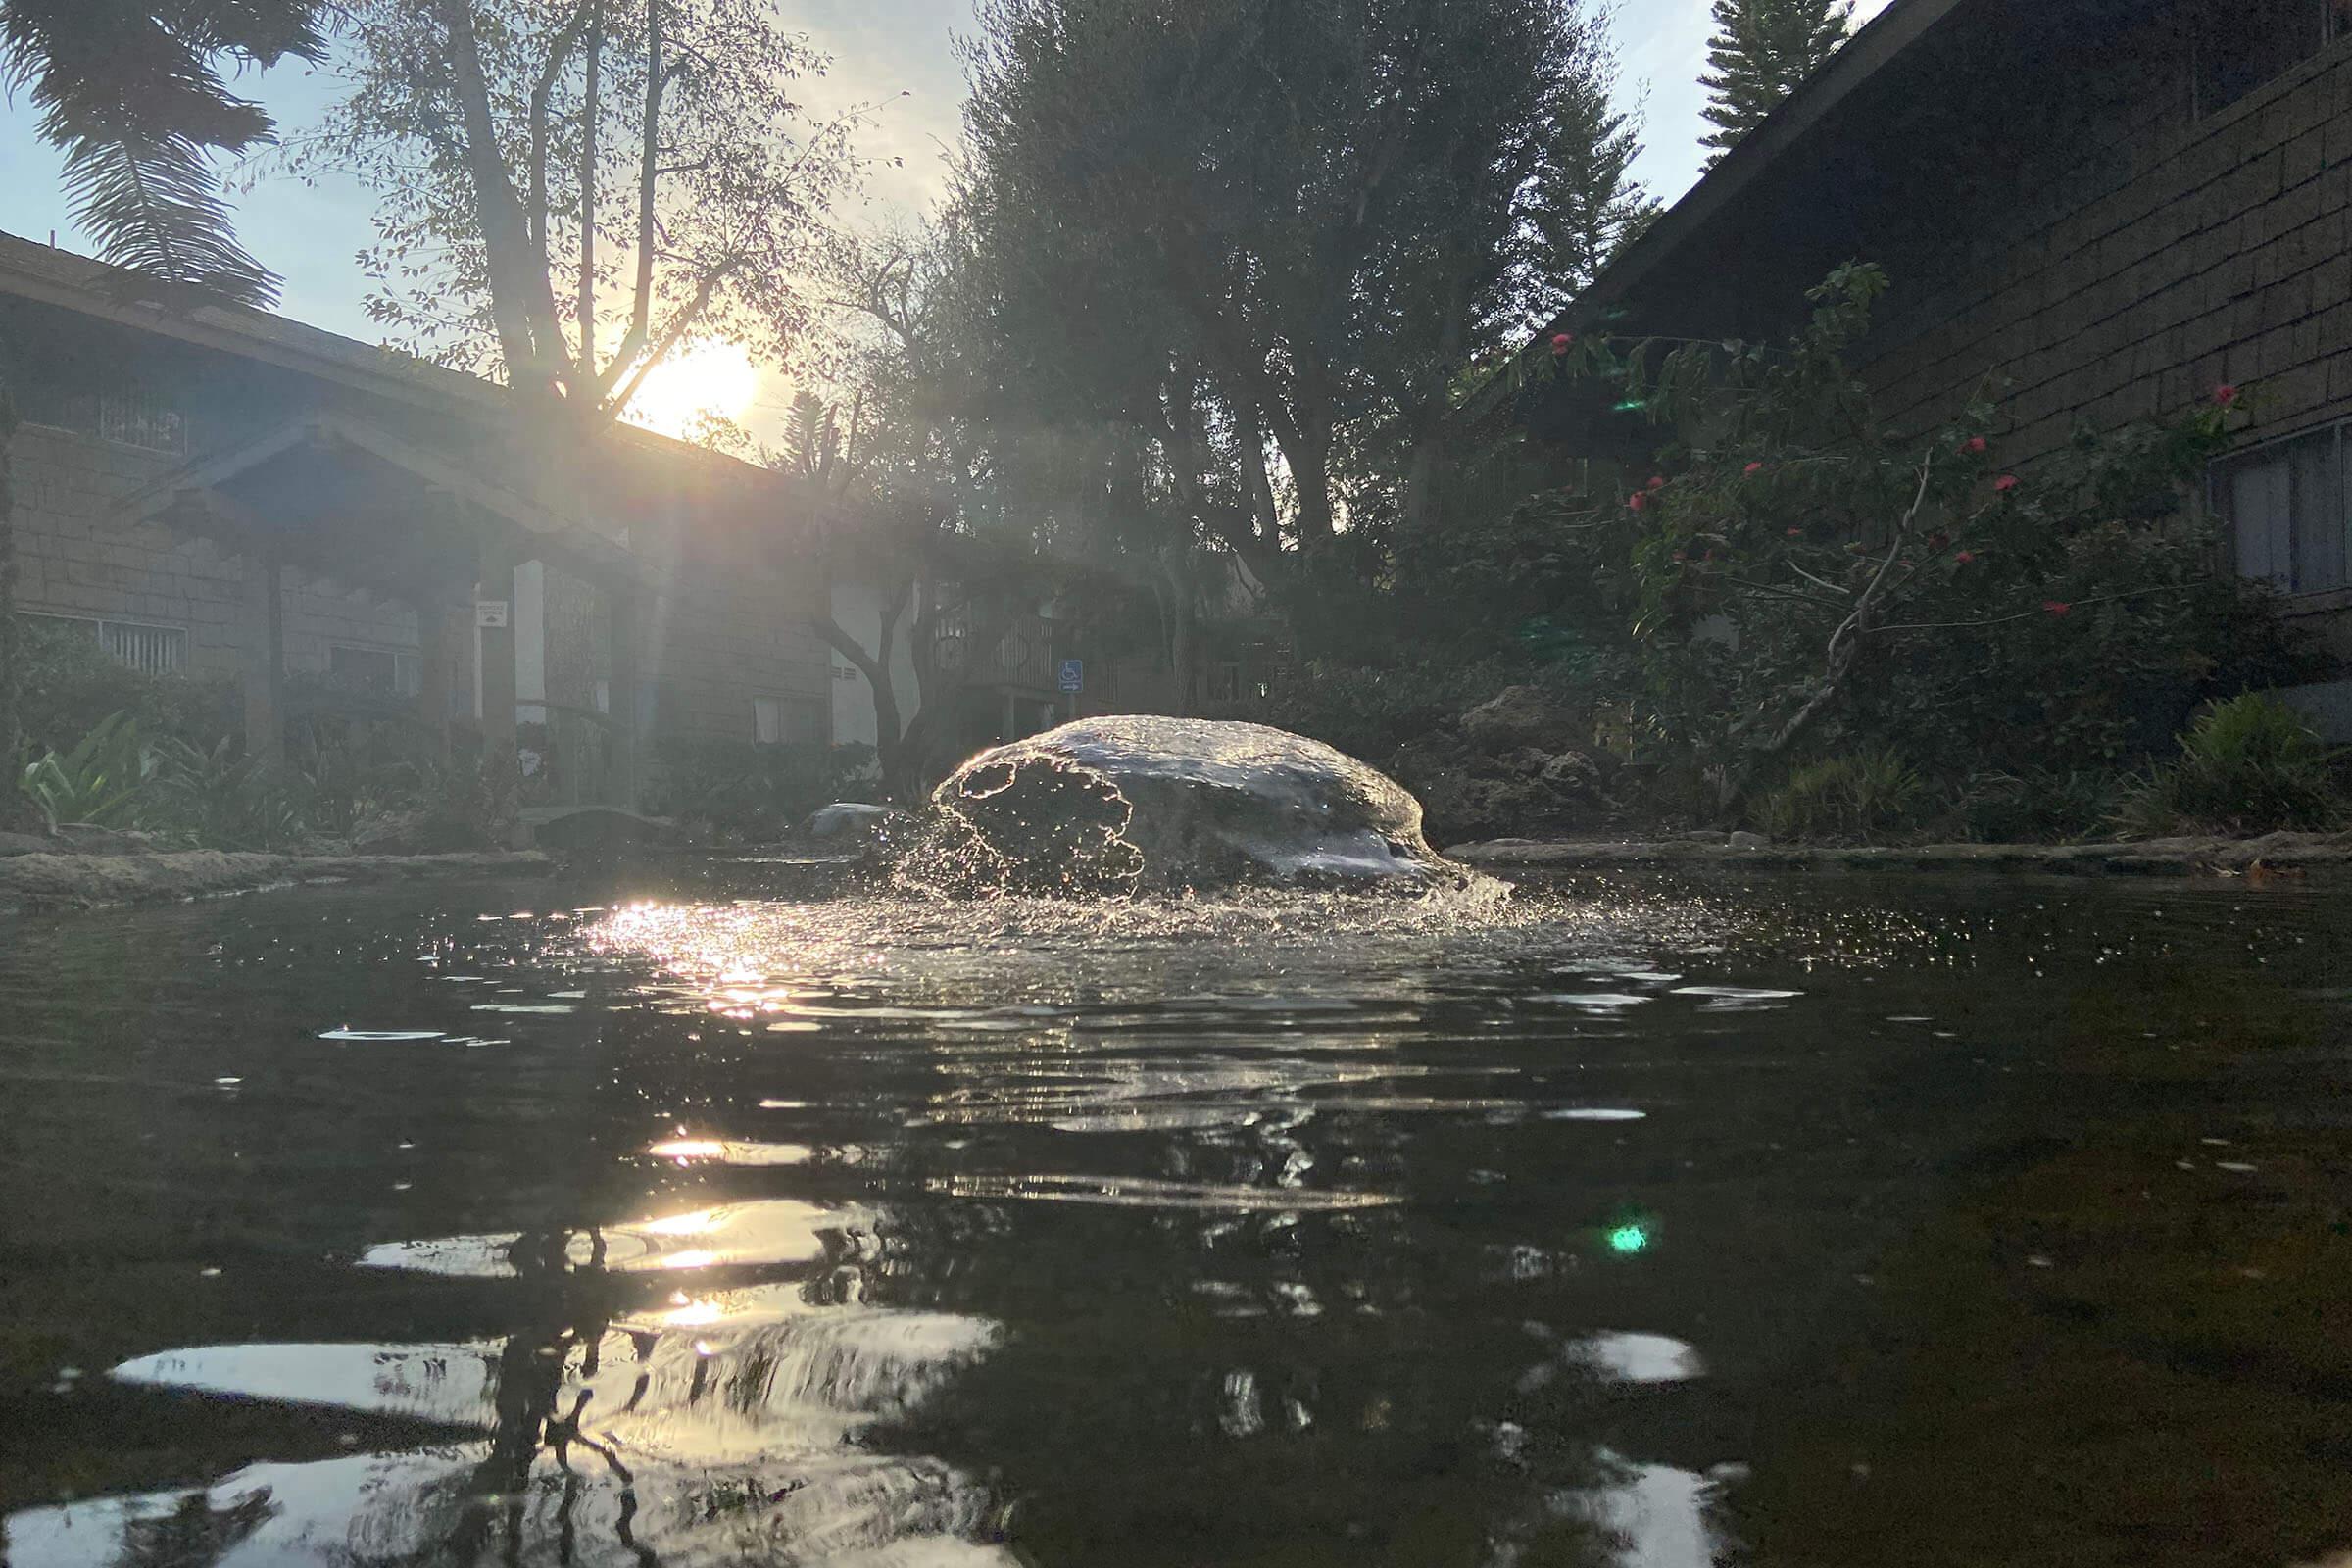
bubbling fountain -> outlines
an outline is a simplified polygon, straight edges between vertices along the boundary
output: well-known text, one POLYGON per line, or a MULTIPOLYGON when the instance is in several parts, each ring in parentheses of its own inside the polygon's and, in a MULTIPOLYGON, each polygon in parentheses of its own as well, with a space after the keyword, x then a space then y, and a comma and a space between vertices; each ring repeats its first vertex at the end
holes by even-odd
POLYGON ((981 753, 964 763, 935 790, 928 826, 899 864, 901 880, 922 887, 1036 893, 1178 892, 1263 883, 1420 892, 1467 886, 1475 875, 1436 855, 1423 837, 1419 802, 1393 780, 1326 745, 1257 723, 1127 716, 1083 720, 981 753))

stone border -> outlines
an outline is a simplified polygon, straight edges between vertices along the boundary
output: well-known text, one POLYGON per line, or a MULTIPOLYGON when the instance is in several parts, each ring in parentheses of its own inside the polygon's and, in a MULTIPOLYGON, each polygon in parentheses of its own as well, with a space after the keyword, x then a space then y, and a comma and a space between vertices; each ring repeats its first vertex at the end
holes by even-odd
POLYGON ((1969 843, 1899 847, 1774 846, 1703 840, 1605 842, 1500 839, 1446 850, 1447 858, 1485 869, 1606 870, 1654 866, 1799 872, 1838 871, 1993 871, 2089 875, 2299 877, 2313 871, 2339 872, 2352 865, 2352 833, 2330 835, 2278 833, 2253 839, 2175 838, 2127 843, 2057 845, 1969 843))
POLYGON ((305 856, 206 851, 132 855, 30 854, 0 858, 0 913, 190 899, 309 883, 378 881, 491 874, 541 875, 555 868, 557 859, 533 851, 414 856, 305 856))

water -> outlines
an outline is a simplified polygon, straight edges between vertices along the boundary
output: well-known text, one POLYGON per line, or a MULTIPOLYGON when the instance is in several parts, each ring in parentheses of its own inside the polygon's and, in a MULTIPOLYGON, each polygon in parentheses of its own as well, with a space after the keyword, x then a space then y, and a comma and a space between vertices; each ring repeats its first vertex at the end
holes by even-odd
POLYGON ((2325 891, 1996 881, 1588 882, 1409 902, 1255 893, 1181 904, 925 906, 850 895, 749 898, 810 873, 766 863, 635 900, 584 883, 297 892, 12 926, 0 966, 0 1504, 12 1567, 385 1562, 1011 1564, 2292 1564, 2352 1547, 2352 986, 2341 963, 2352 913, 2325 891))

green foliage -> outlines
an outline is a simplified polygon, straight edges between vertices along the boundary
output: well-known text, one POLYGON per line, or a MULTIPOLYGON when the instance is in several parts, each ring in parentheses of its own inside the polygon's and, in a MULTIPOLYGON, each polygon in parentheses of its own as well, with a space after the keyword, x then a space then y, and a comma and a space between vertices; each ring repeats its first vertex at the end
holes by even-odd
POLYGON ((1455 665, 1433 660, 1404 662, 1385 667, 1335 661, 1306 662, 1275 686, 1268 699, 1228 706, 1210 704, 1203 716, 1240 719, 1272 725, 1320 740, 1348 755, 1379 764, 1407 741, 1440 726, 1510 683, 1510 667, 1491 661, 1455 665))
POLYGON ((874 749, 865 746, 758 745, 749 742, 694 741, 673 744, 660 760, 645 802, 651 813, 704 824, 723 834, 757 842, 796 828, 815 809, 869 782, 874 768, 874 749))
POLYGON ((1636 472, 1615 495, 1581 489, 1535 498, 1524 511, 1556 523, 1560 557, 1544 567, 1562 586, 1561 614, 1596 645, 1615 645, 1634 673, 1627 691, 1731 804, 1753 778, 1817 756, 1891 748, 1948 792, 1973 775, 2122 770, 2162 747, 2199 701, 2301 677, 2311 666, 2278 621, 2269 591, 2218 571, 2214 525, 2183 503, 2230 438, 2229 410, 2219 401, 2179 420, 2078 441, 2019 477, 2002 473, 1989 403, 1978 402, 1942 428, 1900 437, 1880 423, 1868 392, 1843 364, 1886 279, 1875 267, 1845 267, 1815 291, 1812 322, 1788 349, 1735 343, 1591 349, 1579 371, 1621 384, 1667 432, 1652 477, 1636 472))
POLYGON ((208 849, 282 852, 295 846, 308 827, 308 793, 301 775, 243 756, 238 742, 224 737, 209 748, 166 737, 149 748, 155 786, 140 814, 140 825, 208 849))
POLYGON ((137 827, 148 805, 158 761, 141 736, 137 719, 123 711, 107 716, 64 754, 51 750, 24 765, 19 785, 53 830, 62 823, 120 828, 137 827))
POLYGON ((2179 760, 2158 768, 2129 793, 2117 820, 2128 836, 2144 837, 2195 830, 2250 833, 2331 827, 2345 819, 2348 802, 2335 770, 2339 755, 2327 748, 2300 713, 2268 694, 2246 694, 2204 710, 2180 739, 2179 760))
POLYGON ((1809 764, 1792 772, 1783 785, 1759 801, 1753 814, 1760 829, 1775 840, 1850 839, 1865 842, 1911 826, 1925 788, 1921 777, 1894 753, 1882 751, 1856 754, 1809 764))
POLYGON ((2032 769, 2020 773, 1984 772, 1971 774, 1949 790, 1939 835, 1978 842, 2014 843, 2072 840, 2086 837, 2115 816, 2122 797, 2122 775, 2103 768, 2032 769))
POLYGON ((232 686, 223 681, 144 674, 109 655, 98 643, 88 625, 36 616, 21 618, 20 667, 23 738, 38 749, 69 748, 109 715, 120 711, 135 718, 142 735, 204 742, 237 727, 240 702, 232 686))

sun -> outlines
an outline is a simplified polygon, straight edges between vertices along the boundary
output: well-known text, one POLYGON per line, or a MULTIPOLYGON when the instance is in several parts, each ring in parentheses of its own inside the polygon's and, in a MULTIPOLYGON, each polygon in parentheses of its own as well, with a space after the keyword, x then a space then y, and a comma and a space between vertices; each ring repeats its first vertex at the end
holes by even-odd
POLYGON ((632 423, 674 437, 686 438, 704 416, 713 414, 737 419, 751 407, 758 389, 759 371, 741 345, 705 342, 674 352, 648 373, 628 407, 625 416, 632 423))

